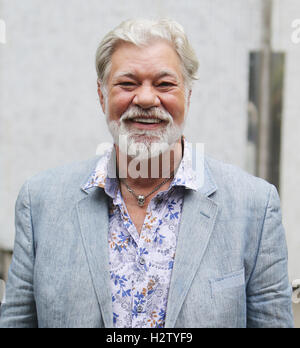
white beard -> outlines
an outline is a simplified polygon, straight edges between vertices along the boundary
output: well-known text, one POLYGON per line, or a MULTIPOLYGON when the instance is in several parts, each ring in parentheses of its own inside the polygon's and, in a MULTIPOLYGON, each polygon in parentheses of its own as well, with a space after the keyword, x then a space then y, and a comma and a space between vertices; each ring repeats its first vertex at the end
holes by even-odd
POLYGON ((179 139, 182 135, 185 124, 185 116, 182 126, 177 126, 174 122, 172 116, 165 110, 161 108, 152 108, 148 111, 136 106, 131 106, 121 117, 119 122, 117 121, 109 121, 109 116, 106 114, 106 118, 109 130, 112 135, 114 141, 119 147, 122 152, 127 151, 127 155, 133 158, 137 158, 141 161, 157 157, 165 152, 173 146, 179 139), (138 116, 148 116, 150 115, 155 116, 167 122, 167 125, 158 130, 152 130, 130 129, 126 124, 125 120, 131 119, 138 116))

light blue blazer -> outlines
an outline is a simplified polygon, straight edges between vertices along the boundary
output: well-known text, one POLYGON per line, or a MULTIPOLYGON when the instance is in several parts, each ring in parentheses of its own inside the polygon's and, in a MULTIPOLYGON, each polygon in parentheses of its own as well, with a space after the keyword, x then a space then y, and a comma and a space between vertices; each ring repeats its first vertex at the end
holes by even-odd
MULTIPOLYGON (((287 250, 284 231, 281 220, 280 203, 276 188, 264 181, 254 177, 233 166, 225 164, 210 158, 205 158, 205 181, 200 191, 186 190, 175 261, 171 281, 167 309, 166 328, 221 327, 293 327, 291 303, 291 287, 288 280, 287 265, 287 250)), ((108 211, 107 198, 102 188, 94 188, 88 191, 81 189, 100 158, 97 158, 47 171, 28 180, 21 189, 16 205, 16 232, 14 252, 6 289, 6 303, 1 306, 0 327, 113 327, 112 302, 110 287, 108 244, 108 211)))

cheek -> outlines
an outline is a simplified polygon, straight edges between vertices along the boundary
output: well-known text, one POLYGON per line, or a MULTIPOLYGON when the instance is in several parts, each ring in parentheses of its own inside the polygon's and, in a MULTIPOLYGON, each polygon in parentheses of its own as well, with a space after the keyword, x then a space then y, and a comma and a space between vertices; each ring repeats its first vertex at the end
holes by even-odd
POLYGON ((111 118, 114 119, 119 119, 123 113, 127 110, 130 105, 132 97, 129 93, 122 93, 114 94, 112 93, 109 97, 109 113, 111 118))
POLYGON ((174 122, 179 124, 183 121, 185 112, 185 100, 184 96, 180 95, 181 96, 175 96, 171 95, 161 99, 162 103, 165 108, 172 116, 174 120, 174 122))

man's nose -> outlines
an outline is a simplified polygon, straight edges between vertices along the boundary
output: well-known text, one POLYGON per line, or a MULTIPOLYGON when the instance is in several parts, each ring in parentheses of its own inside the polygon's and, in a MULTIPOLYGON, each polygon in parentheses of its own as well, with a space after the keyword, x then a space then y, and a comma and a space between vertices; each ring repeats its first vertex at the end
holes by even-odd
POLYGON ((134 96, 133 102, 136 106, 140 106, 142 108, 147 109, 152 107, 156 107, 160 106, 160 100, 155 90, 152 86, 140 86, 136 91, 135 98, 134 96))

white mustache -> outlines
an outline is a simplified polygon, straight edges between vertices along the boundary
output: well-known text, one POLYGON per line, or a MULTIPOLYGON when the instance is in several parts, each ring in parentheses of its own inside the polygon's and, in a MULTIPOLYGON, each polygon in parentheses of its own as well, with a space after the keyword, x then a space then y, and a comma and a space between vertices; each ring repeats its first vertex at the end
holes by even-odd
POLYGON ((155 118, 164 121, 171 122, 171 124, 173 120, 171 115, 166 111, 157 107, 153 107, 147 110, 141 108, 136 106, 132 106, 121 116, 120 121, 121 122, 128 120, 131 120, 138 117, 153 118, 155 118))

